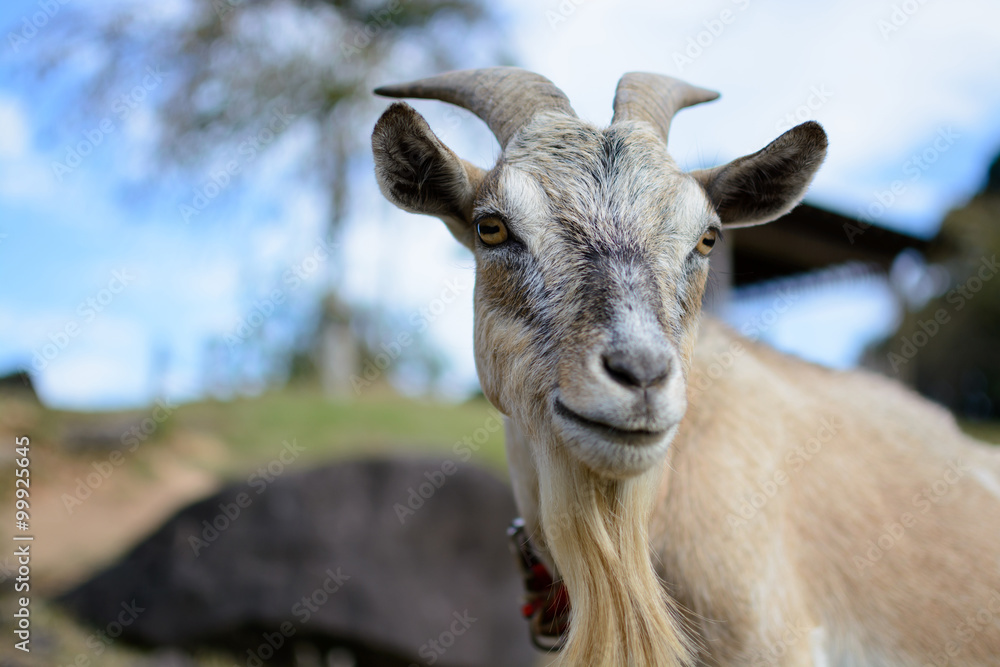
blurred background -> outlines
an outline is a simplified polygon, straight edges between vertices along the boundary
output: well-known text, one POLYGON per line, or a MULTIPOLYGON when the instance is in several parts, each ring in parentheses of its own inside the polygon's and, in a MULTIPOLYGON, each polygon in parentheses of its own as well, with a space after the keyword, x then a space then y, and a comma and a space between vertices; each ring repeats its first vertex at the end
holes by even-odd
MULTIPOLYGON (((472 352, 473 261, 439 222, 399 212, 378 194, 368 137, 386 102, 369 94, 374 86, 468 66, 517 65, 545 74, 566 92, 581 117, 606 125, 617 79, 628 70, 659 71, 723 93, 719 101, 680 113, 671 132, 670 153, 688 170, 718 164, 757 150, 797 123, 818 119, 830 135, 830 154, 804 204, 775 224, 728 234, 714 265, 708 308, 748 336, 833 368, 865 367, 898 378, 956 412, 966 429, 995 443, 1000 437, 1000 264, 1000 7, 988 0, 795 3, 788 0, 719 0, 707 3, 589 0, 167 0, 8 0, 0 12, 0 437, 31 436, 34 646, 31 656, 0 646, 4 664, 180 664, 525 664, 514 567, 472 554, 496 551, 488 537, 450 549, 456 535, 433 534, 443 563, 460 551, 467 577, 452 597, 403 611, 428 618, 428 628, 357 610, 385 591, 337 595, 309 622, 291 612, 295 599, 325 586, 327 563, 359 553, 358 541, 378 533, 390 544, 421 543, 438 527, 473 521, 475 501, 446 503, 436 490, 462 488, 494 510, 501 551, 509 504, 499 420, 478 391, 472 352), (239 576, 222 576, 290 520, 313 514, 316 528, 338 537, 319 544, 292 540, 239 576), (495 620, 484 600, 471 614, 484 620, 446 641, 453 615, 469 611, 460 596, 483 580, 502 581, 512 607, 495 620), (202 557, 197 539, 244 490, 255 497, 219 539, 231 545, 202 557), (109 639, 95 638, 137 590, 161 605, 109 639), (287 620, 298 632, 265 658, 260 639, 287 620)), ((414 101, 441 139, 467 160, 490 167, 500 151, 485 125, 469 113, 438 102, 414 101)), ((422 602, 415 563, 397 554, 399 601, 422 602)), ((12 502, 14 453, 4 445, 0 491, 12 502)), ((0 555, 5 621, 16 569, 0 555)))

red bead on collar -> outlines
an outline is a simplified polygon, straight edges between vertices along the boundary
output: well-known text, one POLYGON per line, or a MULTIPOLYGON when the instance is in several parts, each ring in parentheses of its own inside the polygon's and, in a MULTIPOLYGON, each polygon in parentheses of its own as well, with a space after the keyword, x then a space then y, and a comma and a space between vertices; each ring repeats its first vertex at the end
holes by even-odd
POLYGON ((517 518, 508 530, 511 547, 523 577, 526 592, 525 603, 522 607, 522 615, 528 620, 532 640, 536 647, 548 651, 555 651, 561 649, 569 625, 570 603, 568 592, 562 581, 553 581, 553 577, 528 538, 524 525, 523 519, 517 518))

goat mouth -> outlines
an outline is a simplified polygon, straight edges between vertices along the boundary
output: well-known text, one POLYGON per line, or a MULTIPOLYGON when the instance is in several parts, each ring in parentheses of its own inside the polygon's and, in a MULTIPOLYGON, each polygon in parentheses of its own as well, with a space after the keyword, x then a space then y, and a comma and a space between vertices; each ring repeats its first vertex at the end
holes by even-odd
POLYGON ((638 446, 655 444, 661 442, 669 429, 655 431, 642 429, 624 429, 585 417, 568 408, 560 399, 556 398, 554 402, 554 410, 555 414, 576 427, 586 429, 587 432, 600 436, 605 440, 618 444, 638 446))

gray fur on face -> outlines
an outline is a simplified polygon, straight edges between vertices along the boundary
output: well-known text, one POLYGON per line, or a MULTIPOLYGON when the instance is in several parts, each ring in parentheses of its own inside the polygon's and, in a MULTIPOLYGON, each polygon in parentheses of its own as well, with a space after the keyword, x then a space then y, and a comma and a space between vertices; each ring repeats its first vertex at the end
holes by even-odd
POLYGON ((694 249, 704 231, 720 223, 701 187, 674 164, 658 137, 641 123, 624 123, 602 131, 575 119, 543 115, 521 132, 483 184, 473 211, 476 218, 491 216, 505 220, 513 240, 499 248, 477 246, 477 312, 490 312, 489 317, 477 317, 477 328, 491 335, 477 335, 477 358, 491 360, 479 367, 484 386, 515 418, 528 419, 540 409, 551 414, 554 434, 590 466, 617 475, 636 473, 661 458, 686 405, 682 351, 691 343, 708 268, 708 260, 694 249), (612 358, 623 358, 637 369, 664 367, 666 376, 642 390, 611 373, 606 366, 612 358))

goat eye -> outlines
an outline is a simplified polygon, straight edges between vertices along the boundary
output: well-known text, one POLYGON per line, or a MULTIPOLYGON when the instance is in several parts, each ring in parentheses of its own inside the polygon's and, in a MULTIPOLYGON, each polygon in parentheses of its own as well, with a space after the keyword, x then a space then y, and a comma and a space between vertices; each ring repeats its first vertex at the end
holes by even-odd
POLYGON ((696 247, 699 253, 704 256, 708 256, 712 250, 718 238, 718 232, 714 229, 709 229, 700 239, 696 247))
POLYGON ((506 226, 500 219, 493 217, 489 217, 483 219, 477 223, 477 232, 482 241, 487 245, 497 245, 507 240, 508 236, 508 231, 506 226))

